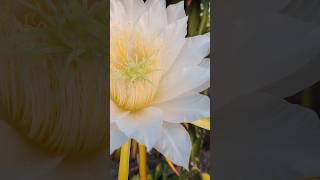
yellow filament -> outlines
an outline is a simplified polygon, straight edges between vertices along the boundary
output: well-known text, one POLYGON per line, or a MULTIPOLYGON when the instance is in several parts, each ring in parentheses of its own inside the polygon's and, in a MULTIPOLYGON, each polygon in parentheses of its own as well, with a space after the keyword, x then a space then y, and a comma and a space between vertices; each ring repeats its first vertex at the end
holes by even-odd
POLYGON ((140 180, 147 180, 147 165, 146 158, 147 160, 146 153, 146 147, 144 145, 140 144, 139 145, 139 170, 140 180))
POLYGON ((130 149, 131 141, 130 139, 127 143, 121 146, 121 151, 120 160, 118 176, 118 180, 128 180, 129 172, 129 165, 130 149))

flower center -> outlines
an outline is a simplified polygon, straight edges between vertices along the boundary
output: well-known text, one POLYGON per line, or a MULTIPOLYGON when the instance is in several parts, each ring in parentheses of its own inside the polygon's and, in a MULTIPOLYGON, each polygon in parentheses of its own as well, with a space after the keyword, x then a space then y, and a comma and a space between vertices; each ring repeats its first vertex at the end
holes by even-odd
POLYGON ((120 108, 131 111, 136 111, 151 104, 157 91, 158 86, 161 79, 161 66, 160 47, 161 43, 152 41, 147 38, 143 37, 138 33, 132 33, 124 32, 117 36, 111 38, 111 56, 110 61, 111 67, 110 71, 111 75, 110 81, 111 93, 111 98, 120 108))

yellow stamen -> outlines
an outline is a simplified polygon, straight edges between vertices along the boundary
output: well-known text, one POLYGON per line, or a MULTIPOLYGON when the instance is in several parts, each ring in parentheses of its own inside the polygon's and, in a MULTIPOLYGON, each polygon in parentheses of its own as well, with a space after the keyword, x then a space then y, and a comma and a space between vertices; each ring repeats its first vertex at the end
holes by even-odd
POLYGON ((131 33, 123 32, 118 38, 115 34, 111 40, 110 62, 111 82, 110 86, 111 90, 111 98, 120 108, 131 111, 135 111, 147 106, 152 103, 162 76, 161 68, 160 45, 142 36, 138 33, 131 33))

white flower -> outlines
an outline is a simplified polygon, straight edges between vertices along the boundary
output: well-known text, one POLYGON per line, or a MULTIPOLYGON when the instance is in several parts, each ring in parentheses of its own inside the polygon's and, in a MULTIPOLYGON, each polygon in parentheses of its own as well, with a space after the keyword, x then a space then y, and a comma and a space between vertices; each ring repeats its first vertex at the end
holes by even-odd
POLYGON ((110 90, 111 98, 110 102, 111 114, 110 153, 132 138, 147 146, 148 151, 154 148, 178 165, 188 168, 189 157, 191 150, 191 143, 188 133, 180 123, 193 121, 210 116, 210 101, 208 97, 198 93, 208 88, 210 77, 210 68, 208 64, 204 65, 205 57, 209 54, 210 42, 209 34, 189 38, 185 37, 187 33, 187 17, 184 11, 184 2, 172 5, 167 8, 164 0, 149 0, 145 3, 141 0, 111 0, 111 11, 110 80, 110 90))

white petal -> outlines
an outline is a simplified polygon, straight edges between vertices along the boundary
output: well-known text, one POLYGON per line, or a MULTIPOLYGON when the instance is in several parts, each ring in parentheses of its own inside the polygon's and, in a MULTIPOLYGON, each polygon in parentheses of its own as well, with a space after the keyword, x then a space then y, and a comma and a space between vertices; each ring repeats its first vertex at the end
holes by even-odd
POLYGON ((116 119, 122 118, 122 117, 127 115, 129 112, 121 110, 123 109, 118 108, 118 107, 111 99, 110 101, 110 123, 114 123, 114 122, 118 120, 116 119))
POLYGON ((150 150, 158 140, 160 136, 160 132, 162 127, 163 117, 161 110, 157 108, 150 107, 137 112, 132 112, 126 116, 116 121, 116 123, 121 131, 128 137, 132 138, 136 140, 140 143, 146 145, 147 149, 150 150))
POLYGON ((320 121, 315 112, 300 106, 290 104, 280 99, 268 95, 260 94, 245 96, 237 99, 215 113, 215 120, 214 151, 215 162, 214 160, 215 179, 258 179, 262 180, 277 179, 303 179, 303 177, 320 175, 320 168, 319 164, 320 160, 320 121))
POLYGON ((161 25, 153 25, 145 18, 147 18, 145 14, 139 21, 139 24, 135 28, 136 31, 142 33, 147 38, 154 41, 158 41, 164 44, 164 48, 160 49, 161 58, 163 65, 162 63, 164 73, 170 69, 172 65, 176 60, 182 49, 186 41, 185 37, 187 33, 187 25, 188 17, 183 18, 176 21, 168 25, 164 25, 163 21, 161 25))
MULTIPOLYGON (((200 86, 193 90, 193 91, 197 92, 201 92, 208 89, 209 87, 210 89, 210 79, 209 79, 200 86)), ((200 67, 210 67, 210 71, 212 68, 210 61, 210 58, 204 58, 200 65, 200 67)))
POLYGON ((147 11, 144 12, 139 19, 136 25, 135 25, 138 30, 138 32, 140 32, 144 34, 148 32, 148 33, 152 32, 153 34, 150 35, 156 35, 161 32, 162 29, 166 27, 167 23, 166 5, 164 4, 167 2, 160 0, 162 1, 157 1, 149 5, 147 11))
POLYGON ((0 120, 0 160, 0 169, 1 179, 34 179, 38 176, 53 170, 61 161, 64 158, 62 157, 55 156, 46 152, 30 142, 24 137, 20 136, 16 130, 10 127, 2 120, 0 120))
POLYGON ((207 34, 187 38, 185 43, 174 65, 173 65, 174 70, 178 69, 182 67, 186 67, 191 66, 198 65, 202 62, 205 57, 207 57, 210 52, 210 33, 205 33, 207 34))
POLYGON ((149 7, 154 5, 160 1, 162 0, 146 0, 146 6, 149 7))
POLYGON ((207 83, 210 79, 210 67, 206 67, 194 66, 195 67, 190 67, 182 68, 179 70, 175 71, 171 71, 165 76, 161 82, 155 101, 157 103, 164 102, 172 99, 189 92, 202 86, 207 83))
POLYGON ((184 8, 184 1, 180 1, 179 3, 173 4, 167 7, 167 12, 168 22, 171 23, 186 16, 184 8))
POLYGON ((170 123, 164 123, 163 126, 161 137, 158 143, 156 144, 155 149, 165 156, 167 158, 177 165, 182 166, 186 169, 188 169, 189 165, 189 161, 191 150, 191 141, 188 132, 184 129, 182 125, 178 124, 170 123))
POLYGON ((110 154, 111 154, 123 144, 127 143, 127 142, 129 139, 124 133, 119 130, 119 129, 115 124, 111 124, 110 127, 110 154))
POLYGON ((210 115, 210 100, 208 96, 203 95, 196 93, 195 93, 188 95, 179 97, 166 102, 155 105, 155 107, 159 108, 163 111, 164 115, 164 121, 175 123, 190 122, 204 118, 208 118, 210 115))
POLYGON ((168 51, 161 53, 166 55, 162 58, 164 68, 164 73, 166 73, 177 60, 177 58, 183 48, 184 45, 187 39, 185 37, 187 33, 187 24, 188 16, 168 25, 159 36, 160 39, 163 40, 166 45, 166 48, 164 48, 168 51))
MULTIPOLYGON (((135 24, 142 15, 144 13, 148 10, 147 9, 143 0, 120 0, 121 4, 122 4, 125 12, 126 22, 130 23, 131 24, 135 24)), ((119 3, 119 0, 117 0, 118 1, 119 3)))
POLYGON ((125 10, 122 3, 120 1, 116 0, 111 0, 110 3, 110 18, 111 22, 123 22, 125 19, 125 14, 126 16, 125 10))

